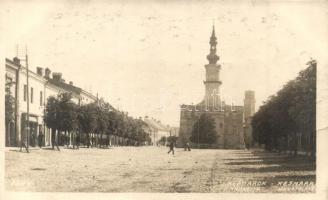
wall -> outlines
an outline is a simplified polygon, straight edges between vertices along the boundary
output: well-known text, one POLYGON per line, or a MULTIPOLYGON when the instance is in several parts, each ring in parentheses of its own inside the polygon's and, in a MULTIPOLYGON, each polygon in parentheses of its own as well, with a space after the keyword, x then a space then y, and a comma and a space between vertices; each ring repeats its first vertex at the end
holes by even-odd
MULTIPOLYGON (((217 134, 217 139, 215 144, 209 146, 212 148, 219 148, 238 149, 244 147, 243 112, 241 108, 237 111, 232 111, 227 109, 224 112, 220 111, 208 111, 205 113, 211 115, 215 121, 215 126, 217 134)), ((180 114, 180 126, 178 144, 179 147, 183 147, 186 142, 188 142, 195 146, 195 144, 190 143, 190 138, 194 124, 196 123, 200 115, 206 112, 204 111, 192 111, 181 109, 180 114)))

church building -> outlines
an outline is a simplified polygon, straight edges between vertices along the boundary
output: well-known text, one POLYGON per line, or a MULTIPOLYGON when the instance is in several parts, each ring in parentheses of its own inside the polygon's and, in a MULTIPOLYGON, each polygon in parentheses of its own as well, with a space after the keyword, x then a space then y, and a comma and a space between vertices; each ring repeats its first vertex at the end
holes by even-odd
POLYGON ((207 56, 208 64, 205 65, 206 74, 206 78, 204 82, 205 88, 205 97, 201 102, 195 105, 181 105, 180 110, 180 130, 177 145, 181 147, 185 145, 188 141, 194 148, 201 147, 217 148, 236 149, 244 148, 248 136, 245 137, 245 117, 247 117, 249 125, 250 116, 254 114, 255 102, 255 98, 254 91, 246 91, 245 93, 244 106, 228 105, 221 99, 220 88, 222 84, 220 80, 220 74, 221 66, 218 62, 220 58, 217 54, 217 40, 214 25, 210 39, 210 52, 207 56), (210 145, 196 143, 192 143, 190 140, 194 125, 204 113, 211 116, 215 120, 216 137, 216 141, 210 145))

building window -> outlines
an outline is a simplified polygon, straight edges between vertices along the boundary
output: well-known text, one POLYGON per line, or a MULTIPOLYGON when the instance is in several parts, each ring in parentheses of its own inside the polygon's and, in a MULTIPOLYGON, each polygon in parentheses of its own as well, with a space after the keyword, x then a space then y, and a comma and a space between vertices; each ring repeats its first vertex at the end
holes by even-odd
POLYGON ((43 104, 43 94, 41 90, 40 92, 40 106, 44 105, 43 104))
POLYGON ((27 85, 24 85, 24 101, 28 100, 27 99, 27 85))
POLYGON ((31 103, 33 103, 33 88, 31 86, 31 103))

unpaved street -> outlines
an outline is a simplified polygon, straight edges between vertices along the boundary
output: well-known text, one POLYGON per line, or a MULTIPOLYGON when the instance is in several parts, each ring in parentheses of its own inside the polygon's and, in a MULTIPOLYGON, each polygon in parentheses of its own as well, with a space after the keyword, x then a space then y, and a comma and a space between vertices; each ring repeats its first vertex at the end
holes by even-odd
POLYGON ((63 149, 59 152, 51 150, 33 150, 30 154, 18 152, 12 149, 7 151, 5 155, 6 163, 6 184, 7 190, 14 191, 65 192, 309 192, 314 191, 315 175, 315 164, 305 158, 291 159, 285 156, 261 151, 229 150, 201 150, 193 149, 189 152, 182 149, 176 149, 175 156, 167 154, 168 149, 164 147, 116 147, 109 149, 95 149, 80 148, 79 150, 63 149))

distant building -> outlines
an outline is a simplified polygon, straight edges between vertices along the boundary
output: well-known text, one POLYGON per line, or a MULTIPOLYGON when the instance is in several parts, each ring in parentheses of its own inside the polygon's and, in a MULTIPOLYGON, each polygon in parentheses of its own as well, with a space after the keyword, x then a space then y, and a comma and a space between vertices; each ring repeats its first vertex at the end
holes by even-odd
POLYGON ((252 131, 252 125, 251 127, 252 117, 255 112, 255 95, 254 91, 245 91, 244 108, 244 128, 245 146, 248 148, 252 146, 254 146, 252 131))
POLYGON ((51 73, 51 69, 47 68, 45 69, 37 66, 37 72, 29 71, 29 88, 27 88, 27 75, 25 66, 23 66, 18 58, 11 60, 6 58, 5 62, 6 68, 6 86, 8 85, 10 91, 15 100, 15 120, 7 127, 10 127, 6 131, 6 146, 20 146, 21 138, 25 139, 27 110, 27 89, 29 92, 29 125, 30 129, 29 133, 30 143, 36 142, 36 139, 41 131, 44 135, 44 145, 51 145, 51 132, 49 128, 45 126, 44 120, 45 108, 49 96, 55 96, 60 93, 69 92, 72 94, 74 103, 81 104, 90 103, 96 101, 97 97, 86 91, 78 87, 74 86, 72 82, 65 83, 61 73, 51 73))
POLYGON ((154 145, 158 145, 162 137, 166 137, 166 138, 170 136, 170 127, 161 123, 160 121, 153 118, 149 118, 147 115, 144 119, 144 121, 148 126, 148 132, 151 138, 151 143, 154 145))
POLYGON ((189 140, 192 134, 193 125, 197 122, 201 115, 205 113, 211 116, 215 121, 215 127, 217 134, 216 140, 213 145, 207 145, 207 147, 214 148, 222 148, 237 149, 245 147, 244 120, 244 115, 248 117, 253 116, 255 109, 255 95, 253 91, 246 91, 245 95, 244 106, 228 105, 223 101, 221 100, 220 91, 221 82, 219 77, 221 68, 221 64, 217 64, 219 57, 216 53, 217 38, 216 38, 214 26, 213 27, 212 34, 210 38, 210 52, 206 59, 210 62, 205 65, 206 73, 206 80, 204 81, 205 89, 205 96, 202 102, 195 105, 181 105, 180 110, 180 129, 178 142, 179 146, 183 146, 188 141, 192 146, 196 147, 203 144, 193 143, 189 140))
POLYGON ((170 127, 170 135, 173 136, 178 137, 179 135, 179 127, 170 127))
POLYGON ((253 91, 247 90, 249 91, 245 91, 244 106, 244 117, 245 119, 250 117, 254 115, 255 111, 255 92, 253 91))

